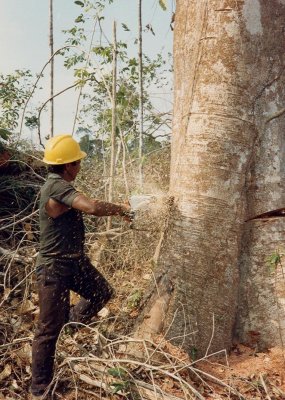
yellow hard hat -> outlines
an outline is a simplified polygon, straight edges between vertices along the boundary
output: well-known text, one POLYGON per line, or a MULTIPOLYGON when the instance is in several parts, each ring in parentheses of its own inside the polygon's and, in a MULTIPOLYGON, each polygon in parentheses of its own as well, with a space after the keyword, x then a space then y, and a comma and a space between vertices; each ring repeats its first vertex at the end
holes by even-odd
POLYGON ((75 141, 71 135, 67 134, 55 136, 49 139, 46 143, 43 161, 44 163, 53 165, 57 165, 69 163, 82 159, 87 155, 85 152, 81 151, 80 147, 77 141, 75 141))

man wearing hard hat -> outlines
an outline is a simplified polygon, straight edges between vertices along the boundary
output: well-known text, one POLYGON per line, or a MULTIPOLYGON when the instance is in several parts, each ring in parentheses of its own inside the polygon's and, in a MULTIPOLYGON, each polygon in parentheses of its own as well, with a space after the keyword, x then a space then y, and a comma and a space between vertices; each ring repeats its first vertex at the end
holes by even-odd
POLYGON ((39 210, 40 220, 40 249, 36 264, 40 314, 32 348, 32 381, 31 392, 34 399, 41 398, 52 380, 54 359, 56 342, 63 325, 69 321, 88 323, 92 317, 101 309, 112 296, 113 290, 109 284, 90 262, 84 253, 84 228, 82 212, 100 217, 116 215, 126 217, 130 208, 126 205, 116 204, 90 199, 76 190, 71 183, 76 177, 80 169, 80 162, 87 154, 80 149, 79 144, 69 135, 59 135, 47 141, 43 161, 50 166, 47 179, 41 190, 39 210), (76 291, 82 298, 74 307, 70 308, 69 290, 76 291))

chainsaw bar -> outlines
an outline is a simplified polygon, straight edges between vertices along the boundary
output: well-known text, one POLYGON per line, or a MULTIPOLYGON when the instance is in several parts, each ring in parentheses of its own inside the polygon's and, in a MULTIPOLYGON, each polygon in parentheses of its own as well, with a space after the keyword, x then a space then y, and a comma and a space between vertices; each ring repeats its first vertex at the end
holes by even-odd
POLYGON ((257 219, 273 218, 276 217, 285 217, 285 208, 279 208, 281 209, 277 209, 265 212, 257 215, 246 220, 244 221, 246 222, 257 219))

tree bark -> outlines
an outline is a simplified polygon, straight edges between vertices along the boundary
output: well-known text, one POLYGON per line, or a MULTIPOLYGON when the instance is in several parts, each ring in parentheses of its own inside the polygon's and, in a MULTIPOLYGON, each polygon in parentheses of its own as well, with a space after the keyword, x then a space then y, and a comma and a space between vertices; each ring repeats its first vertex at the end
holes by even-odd
MULTIPOLYGON (((280 145, 284 132, 279 134, 279 139, 274 138, 274 131, 270 130, 266 107, 278 111, 279 103, 284 105, 284 64, 282 60, 284 49, 284 32, 281 21, 285 18, 285 1, 247 0, 242 1, 226 0, 178 0, 175 19, 174 40, 174 51, 175 95, 170 183, 170 194, 175 200, 162 250, 157 273, 159 290, 152 293, 142 317, 141 326, 152 320, 152 307, 161 300, 164 304, 161 314, 162 321, 157 322, 158 331, 162 329, 170 340, 180 345, 190 353, 197 351, 201 355, 230 348, 235 326, 240 278, 240 272, 245 266, 239 264, 246 216, 259 210, 264 211, 278 204, 284 205, 280 178, 282 174, 280 145), (263 147, 276 141, 276 146, 262 154, 260 139, 264 141, 263 147), (268 91, 275 106, 270 106, 265 99, 268 91), (279 73, 280 84, 272 83, 279 73), (262 182, 261 188, 256 188, 257 182, 262 182)), ((247 239, 247 268, 256 241, 252 232, 247 239)), ((284 115, 281 123, 284 131, 284 115)), ((155 333, 156 328, 149 331, 155 333)))
MULTIPOLYGON (((251 37, 252 51, 251 56, 258 60, 257 73, 252 70, 253 82, 257 82, 253 106, 253 111, 257 135, 251 155, 246 181, 247 204, 246 217, 251 217, 266 211, 276 209, 285 205, 285 172, 284 165, 285 147, 284 143, 285 121, 285 94, 284 90, 285 80, 285 59, 284 55, 285 41, 284 23, 285 17, 285 1, 279 1, 267 2, 263 0, 255 12, 260 18, 260 23, 262 27, 262 35, 255 35, 251 37)), ((284 245, 285 221, 283 217, 266 220, 254 220, 245 224, 242 242, 242 251, 239 264, 240 264, 241 281, 239 293, 239 302, 237 324, 237 336, 241 341, 251 343, 254 331, 257 348, 262 349, 276 345, 282 345, 285 341, 285 282, 281 265, 274 271, 270 270, 268 260, 272 253, 277 252, 284 253, 284 245)))

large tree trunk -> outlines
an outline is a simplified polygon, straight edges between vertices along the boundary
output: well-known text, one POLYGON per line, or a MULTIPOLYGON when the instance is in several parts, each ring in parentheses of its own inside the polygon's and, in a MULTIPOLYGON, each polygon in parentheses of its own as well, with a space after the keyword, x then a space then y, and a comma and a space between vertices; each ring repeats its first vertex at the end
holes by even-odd
MULTIPOLYGON (((232 340, 238 301, 239 275, 239 262, 244 226, 244 219, 249 215, 285 204, 281 192, 283 186, 280 181, 281 167, 280 161, 284 153, 280 151, 281 132, 278 139, 269 139, 274 133, 266 120, 266 107, 277 111, 285 96, 281 84, 284 38, 285 2, 280 0, 241 0, 177 0, 175 23, 174 51, 175 95, 171 171, 170 194, 175 199, 161 256, 157 275, 159 291, 153 294, 148 304, 141 327, 141 332, 155 333, 162 329, 176 344, 180 344, 190 353, 197 350, 200 355, 229 348, 232 340), (274 150, 274 167, 270 168, 269 153, 256 155, 261 140, 265 143, 276 143, 274 150), (265 96, 268 90, 272 99, 272 106, 266 105, 265 96), (280 84, 272 82, 279 73, 280 84), (279 195, 270 195, 273 189, 278 191, 279 195), (256 188, 251 185, 257 185, 263 180, 262 186, 256 188), (251 189, 247 197, 247 184, 251 189), (274 168, 274 178, 269 177, 274 168), (254 184, 250 179, 254 175, 254 184), (270 189, 265 191, 267 183, 270 189)), ((247 247, 251 247, 252 233, 247 238, 247 247)), ((247 251, 247 268, 252 253, 247 251)), ((239 323, 240 332, 244 331, 245 323, 239 323)))
MULTIPOLYGON (((284 54, 285 46, 285 32, 284 28, 285 14, 285 1, 263 1, 252 14, 260 24, 261 34, 251 37, 252 49, 252 57, 258 59, 257 72, 253 73, 254 93, 254 111, 257 136, 252 154, 246 183, 247 199, 247 217, 253 216, 269 210, 285 207, 285 100, 285 58, 284 54), (259 78, 254 77, 259 74, 259 78)), ((268 260, 273 253, 277 252, 284 253, 285 221, 283 217, 264 220, 254 220, 244 224, 244 235, 242 241, 242 253, 240 259, 241 280, 237 324, 237 337, 244 342, 256 341, 257 347, 261 349, 275 345, 282 345, 285 341, 285 286, 284 273, 279 262, 275 271, 271 270, 268 260)))

